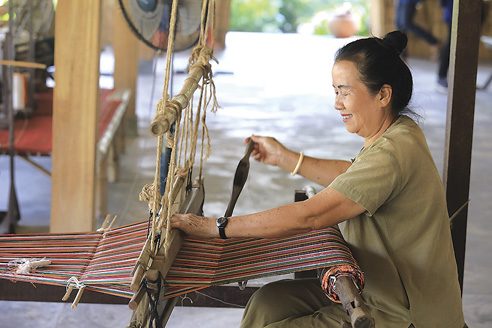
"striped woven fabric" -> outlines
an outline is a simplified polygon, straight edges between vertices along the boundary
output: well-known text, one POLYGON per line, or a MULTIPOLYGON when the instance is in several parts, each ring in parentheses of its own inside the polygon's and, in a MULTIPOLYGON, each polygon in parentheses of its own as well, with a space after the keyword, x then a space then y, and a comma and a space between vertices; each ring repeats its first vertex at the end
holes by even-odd
POLYGON ((133 295, 129 288, 133 268, 146 240, 147 222, 143 222, 113 229, 105 233, 66 234, 8 235, 0 235, 0 278, 27 282, 66 286, 69 279, 74 277, 88 289, 129 298, 133 295), (9 262, 21 259, 41 259, 45 258, 51 261, 50 265, 36 269, 34 273, 26 274, 15 274, 15 267, 9 266, 9 262))
POLYGON ((206 240, 187 238, 179 252, 176 259, 166 277, 166 281, 169 285, 167 294, 174 294, 173 288, 177 290, 176 294, 181 294, 184 287, 205 286, 222 284, 313 269, 335 266, 349 265, 359 269, 338 229, 330 227, 328 228, 290 237, 275 239, 238 238, 225 240, 218 239, 206 240))
MULTIPOLYGON (((129 288, 132 277, 132 272, 146 239, 147 231, 147 221, 109 230, 103 233, 70 234, 0 235, 0 278, 18 281, 65 286, 73 276, 87 289, 103 293, 129 298, 133 295, 129 288), (45 267, 39 267, 34 272, 27 274, 16 273, 17 266, 12 263, 24 259, 43 259, 51 260, 51 264, 45 267)), ((216 239, 205 240, 190 238, 186 239, 166 277, 166 295, 170 297, 177 296, 210 286, 318 268, 349 265, 360 272, 338 229, 332 227, 286 238, 272 239, 239 238, 226 240, 216 239)))

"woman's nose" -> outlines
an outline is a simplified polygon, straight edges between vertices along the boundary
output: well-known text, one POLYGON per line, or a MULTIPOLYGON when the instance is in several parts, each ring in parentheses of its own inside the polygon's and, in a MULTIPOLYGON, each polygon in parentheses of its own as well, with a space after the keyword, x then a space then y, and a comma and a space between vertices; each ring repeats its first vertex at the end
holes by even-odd
POLYGON ((339 111, 343 109, 343 102, 340 101, 339 96, 336 96, 335 101, 334 108, 339 111))

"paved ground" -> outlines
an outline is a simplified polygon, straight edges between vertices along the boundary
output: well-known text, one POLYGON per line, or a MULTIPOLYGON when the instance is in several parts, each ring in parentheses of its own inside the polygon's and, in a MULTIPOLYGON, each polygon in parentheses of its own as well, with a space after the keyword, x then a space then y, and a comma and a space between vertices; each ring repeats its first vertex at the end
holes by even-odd
MULTIPOLYGON (((243 152, 242 139, 252 133, 273 135, 290 147, 304 152, 309 155, 349 159, 361 148, 361 140, 346 133, 333 107, 333 95, 330 72, 334 51, 348 40, 292 35, 278 35, 229 33, 227 37, 227 51, 217 54, 220 64, 215 66, 218 95, 221 108, 217 114, 209 115, 209 126, 213 142, 213 151, 207 165, 205 177, 207 192, 205 212, 210 215, 218 215, 224 211, 230 191, 234 169, 243 152)), ((492 222, 487 214, 491 212, 492 177, 490 166, 492 162, 491 130, 492 114, 491 108, 492 88, 477 92, 470 197, 470 204, 463 304, 468 325, 475 328, 492 327, 492 285, 487 277, 492 273, 492 240, 488 237, 492 229, 492 222)), ((162 86, 163 60, 157 63, 154 94, 151 94, 153 80, 151 63, 141 64, 138 87, 139 138, 129 138, 127 152, 121 161, 122 173, 120 180, 110 187, 110 211, 120 216, 120 225, 146 216, 146 205, 137 202, 137 196, 143 184, 151 182, 154 170, 154 154, 155 140, 147 134, 148 121, 162 86)), ((29 327, 34 324, 39 327, 122 327, 127 324, 130 313, 126 306, 90 305, 81 304, 74 312, 68 305, 59 303, 0 302, 2 317, 1 327, 29 327)), ((443 167, 445 118, 447 96, 436 91, 435 86, 436 63, 411 58, 409 62, 414 75, 415 87, 412 108, 422 116, 421 122, 438 168, 443 167)), ((276 170, 252 163, 250 177, 236 208, 237 214, 264 209, 292 201, 293 190, 308 184, 303 179, 286 175, 276 170)), ((17 184, 23 217, 22 224, 30 227, 48 224, 50 196, 50 180, 18 159, 17 164, 17 184)), ((243 312, 239 309, 219 309, 177 308, 173 313, 168 327, 236 327, 243 312)), ((8 181, 6 157, 0 159, 0 209, 5 208, 8 181)), ((492 66, 483 64, 479 70, 478 82, 483 82, 492 70, 492 66)), ((175 61, 177 69, 183 68, 187 54, 180 54, 175 61)), ((179 86, 184 76, 177 74, 175 85, 179 86)), ((50 166, 50 159, 40 159, 44 165, 50 166)))

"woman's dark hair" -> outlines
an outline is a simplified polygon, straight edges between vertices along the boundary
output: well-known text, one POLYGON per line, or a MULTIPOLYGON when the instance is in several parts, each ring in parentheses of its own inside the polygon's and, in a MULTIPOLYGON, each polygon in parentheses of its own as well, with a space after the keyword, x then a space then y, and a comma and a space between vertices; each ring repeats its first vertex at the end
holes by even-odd
POLYGON ((413 81, 411 73, 408 67, 399 56, 407 45, 407 36, 403 33, 399 31, 394 31, 389 33, 382 39, 375 37, 360 39, 352 42, 339 49, 335 55, 335 62, 345 60, 353 62, 356 66, 360 75, 361 80, 371 92, 377 93, 384 84, 392 86, 392 94, 391 105, 393 113, 397 116, 405 112, 411 112, 407 107, 412 95, 413 81))

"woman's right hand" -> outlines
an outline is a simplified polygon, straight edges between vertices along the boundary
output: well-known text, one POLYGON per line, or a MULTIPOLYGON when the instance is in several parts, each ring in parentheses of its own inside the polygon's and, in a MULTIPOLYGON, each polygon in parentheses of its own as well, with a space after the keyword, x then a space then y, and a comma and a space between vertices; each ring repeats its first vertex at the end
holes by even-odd
POLYGON ((263 163, 278 166, 282 159, 284 153, 287 149, 279 142, 275 138, 271 137, 259 136, 253 135, 245 140, 246 143, 252 140, 254 143, 254 148, 251 154, 252 157, 256 160, 263 163))

